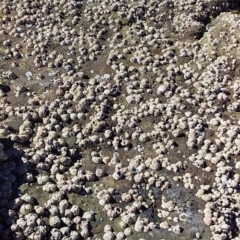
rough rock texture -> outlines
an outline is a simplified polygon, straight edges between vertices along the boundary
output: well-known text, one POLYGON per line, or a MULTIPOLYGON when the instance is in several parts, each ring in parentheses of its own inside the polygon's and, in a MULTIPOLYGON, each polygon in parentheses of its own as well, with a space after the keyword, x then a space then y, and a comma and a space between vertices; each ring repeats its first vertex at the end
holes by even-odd
POLYGON ((239 203, 240 103, 240 63, 239 30, 240 24, 239 1, 215 0, 153 0, 129 1, 88 0, 84 1, 2 0, 0 7, 0 202, 0 236, 4 239, 117 239, 194 239, 239 239, 240 217, 239 203))

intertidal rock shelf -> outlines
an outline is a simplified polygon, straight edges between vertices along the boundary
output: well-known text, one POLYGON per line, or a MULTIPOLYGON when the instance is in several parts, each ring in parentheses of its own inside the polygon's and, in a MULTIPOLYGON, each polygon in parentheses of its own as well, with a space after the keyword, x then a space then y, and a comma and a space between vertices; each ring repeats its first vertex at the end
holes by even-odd
POLYGON ((172 239, 239 240, 240 214, 240 119, 240 61, 239 30, 240 26, 239 1, 215 0, 86 0, 2 0, 0 4, 0 198, 0 239, 34 240, 121 239, 172 239))

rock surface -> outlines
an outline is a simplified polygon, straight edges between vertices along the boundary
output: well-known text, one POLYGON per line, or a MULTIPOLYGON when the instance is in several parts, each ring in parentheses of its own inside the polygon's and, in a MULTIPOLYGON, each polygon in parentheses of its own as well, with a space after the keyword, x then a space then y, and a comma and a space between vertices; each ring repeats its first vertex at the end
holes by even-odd
POLYGON ((240 24, 239 1, 213 0, 111 1, 103 0, 17 1, 3 0, 0 7, 0 180, 0 236, 4 239, 148 239, 223 239, 238 239, 240 224, 239 191, 240 95, 240 37, 238 33, 240 24))

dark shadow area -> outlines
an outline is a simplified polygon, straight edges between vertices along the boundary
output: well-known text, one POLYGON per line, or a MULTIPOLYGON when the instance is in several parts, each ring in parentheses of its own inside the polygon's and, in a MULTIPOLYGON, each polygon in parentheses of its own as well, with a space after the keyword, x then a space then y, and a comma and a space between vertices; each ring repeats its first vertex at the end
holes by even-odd
POLYGON ((4 84, 0 84, 0 90, 1 90, 5 93, 11 91, 10 87, 8 85, 4 84))
POLYGON ((5 240, 11 240, 16 238, 15 233, 11 229, 11 225, 14 224, 18 217, 14 212, 14 207, 16 199, 20 196, 19 188, 22 183, 26 181, 24 180, 26 172, 30 171, 29 164, 22 161, 21 158, 23 155, 23 151, 14 146, 13 142, 8 139, 0 139, 1 142, 4 146, 4 151, 8 158, 8 159, 0 163, 0 196, 1 194, 0 203, 0 233, 1 239, 5 240))

